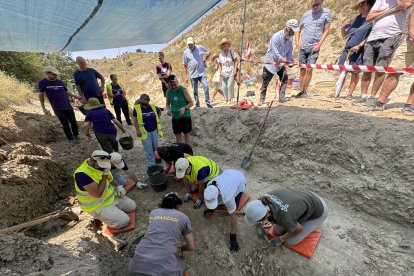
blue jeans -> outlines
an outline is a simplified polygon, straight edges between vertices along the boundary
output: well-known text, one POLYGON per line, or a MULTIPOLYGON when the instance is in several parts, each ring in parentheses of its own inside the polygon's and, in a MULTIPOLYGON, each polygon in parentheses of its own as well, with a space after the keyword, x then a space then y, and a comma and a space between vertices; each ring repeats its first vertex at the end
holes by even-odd
POLYGON ((198 94, 198 82, 201 82, 202 88, 203 88, 206 105, 209 106, 210 104, 209 89, 206 76, 205 75, 195 78, 191 78, 192 88, 193 88, 194 98, 196 102, 196 107, 200 107, 200 104, 198 94))
POLYGON ((155 165, 155 159, 154 152, 158 146, 158 132, 159 131, 155 130, 151 132, 147 132, 147 137, 145 140, 141 140, 141 141, 143 145, 146 156, 147 166, 149 167, 155 165))
POLYGON ((229 77, 223 77, 222 80, 222 89, 224 93, 224 96, 225 100, 229 100, 233 99, 234 95, 234 76, 232 75, 229 77))
POLYGON ((113 173, 113 177, 120 185, 125 186, 126 182, 126 181, 122 174, 118 173, 113 173))

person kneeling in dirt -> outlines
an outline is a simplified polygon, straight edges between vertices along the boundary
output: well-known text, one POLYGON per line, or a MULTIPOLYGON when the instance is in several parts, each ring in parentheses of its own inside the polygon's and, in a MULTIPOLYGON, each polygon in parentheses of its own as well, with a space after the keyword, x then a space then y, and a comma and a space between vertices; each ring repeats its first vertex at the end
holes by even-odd
POLYGON ((176 177, 179 179, 184 178, 184 183, 186 191, 184 198, 184 202, 188 202, 192 197, 192 193, 198 190, 199 194, 198 198, 193 204, 193 208, 197 209, 200 208, 203 201, 204 190, 207 182, 211 180, 222 173, 214 161, 202 156, 190 156, 190 157, 178 159, 175 165, 176 173, 176 177))
POLYGON ((135 250, 134 257, 130 260, 128 272, 130 276, 168 275, 183 275, 186 270, 186 265, 182 259, 177 259, 175 254, 183 236, 187 244, 181 246, 181 251, 191 250, 195 250, 195 244, 192 231, 192 227, 189 218, 183 213, 179 211, 182 201, 176 192, 171 192, 164 195, 160 208, 151 211, 149 215, 149 223, 145 235, 138 244, 135 250))
POLYGON ((73 175, 75 180, 74 184, 80 206, 83 211, 88 213, 95 218, 103 222, 112 228, 120 229, 128 225, 130 221, 129 217, 126 213, 133 211, 136 207, 136 203, 125 195, 125 189, 113 177, 110 171, 111 167, 111 155, 102 150, 97 150, 92 153, 91 157, 85 160, 76 170, 73 175), (117 187, 115 188, 110 184, 112 183, 117 187))
POLYGON ((266 219, 273 224, 273 232, 279 236, 272 239, 269 243, 276 248, 284 243, 290 246, 296 245, 317 228, 321 225, 328 215, 328 209, 327 205, 323 199, 317 195, 304 189, 296 188, 280 188, 270 192, 256 200, 249 202, 246 207, 245 218, 245 223, 250 226, 256 225, 256 229, 259 237, 264 238, 267 234, 261 222, 266 219))
POLYGON ((170 172, 170 171, 172 167, 174 172, 175 170, 174 165, 176 161, 180 158, 183 158, 188 157, 193 155, 193 151, 191 147, 187 144, 183 143, 173 143, 167 146, 162 146, 158 147, 154 154, 156 158, 156 159, 161 160, 165 162, 164 174, 170 172))
POLYGON ((148 184, 139 182, 138 179, 135 174, 131 171, 122 157, 122 155, 117 152, 114 152, 110 154, 111 158, 111 168, 113 176, 113 177, 120 185, 125 186, 126 182, 125 178, 122 175, 119 171, 120 170, 124 171, 128 176, 136 185, 139 189, 141 189, 147 186, 147 185, 148 184))
POLYGON ((232 169, 223 170, 223 173, 208 182, 204 194, 205 203, 208 210, 205 210, 204 215, 206 218, 212 214, 213 210, 217 208, 219 203, 224 204, 230 216, 231 225, 230 236, 230 250, 234 252, 239 250, 239 245, 237 239, 237 207, 246 186, 246 178, 240 171, 232 169))

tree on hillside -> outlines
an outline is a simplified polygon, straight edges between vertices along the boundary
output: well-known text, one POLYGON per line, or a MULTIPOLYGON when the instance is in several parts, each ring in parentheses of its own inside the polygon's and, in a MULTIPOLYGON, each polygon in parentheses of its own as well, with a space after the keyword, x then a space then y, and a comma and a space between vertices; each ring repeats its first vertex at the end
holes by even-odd
POLYGON ((137 53, 141 53, 142 51, 143 50, 139 48, 137 49, 136 50, 137 53))

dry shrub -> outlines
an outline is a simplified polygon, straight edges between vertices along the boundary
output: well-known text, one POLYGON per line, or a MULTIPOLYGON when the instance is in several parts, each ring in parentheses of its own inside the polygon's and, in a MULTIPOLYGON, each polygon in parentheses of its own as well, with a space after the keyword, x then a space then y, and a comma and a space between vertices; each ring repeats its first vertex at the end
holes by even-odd
POLYGON ((27 83, 19 81, 15 78, 7 75, 0 70, 0 109, 4 109, 6 107, 11 104, 23 104, 28 102, 33 96, 33 88, 27 83))

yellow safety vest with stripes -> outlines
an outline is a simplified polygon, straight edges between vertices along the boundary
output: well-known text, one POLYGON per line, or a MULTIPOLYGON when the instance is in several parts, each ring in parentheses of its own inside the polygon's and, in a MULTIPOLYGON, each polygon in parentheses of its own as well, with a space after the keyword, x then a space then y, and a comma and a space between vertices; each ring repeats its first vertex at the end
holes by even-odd
MULTIPOLYGON (((142 134, 140 138, 141 140, 145 140, 147 137, 147 132, 145 129, 143 120, 142 111, 140 104, 136 104, 134 107, 137 115, 138 128, 141 133, 142 134)), ((155 113, 157 126, 158 135, 159 137, 163 137, 164 134, 163 133, 162 128, 157 111, 155 105, 151 103, 149 103, 150 106, 154 113, 155 113)))
POLYGON ((190 175, 186 175, 185 177, 192 183, 197 183, 198 181, 197 176, 200 169, 207 166, 210 168, 210 173, 207 178, 207 180, 210 180, 214 178, 219 175, 220 171, 219 167, 217 165, 214 161, 202 156, 189 156, 191 157, 187 157, 187 159, 191 165, 191 170, 190 175))
POLYGON ((88 159, 86 159, 77 169, 74 173, 73 176, 75 180, 75 189, 77 193, 77 198, 79 202, 81 209, 86 212, 92 212, 97 209, 110 205, 114 201, 115 197, 115 192, 114 188, 109 184, 113 181, 113 177, 110 172, 107 178, 105 190, 99 198, 94 197, 86 191, 80 190, 76 182, 75 175, 80 172, 87 174, 97 185, 101 181, 103 172, 92 167, 87 163, 88 159))
MULTIPOLYGON (((111 105, 113 106, 113 98, 109 97, 109 95, 113 96, 112 89, 112 83, 110 83, 106 85, 108 98, 111 105)), ((118 84, 122 90, 125 96, 125 91, 123 87, 119 82, 118 84)))

